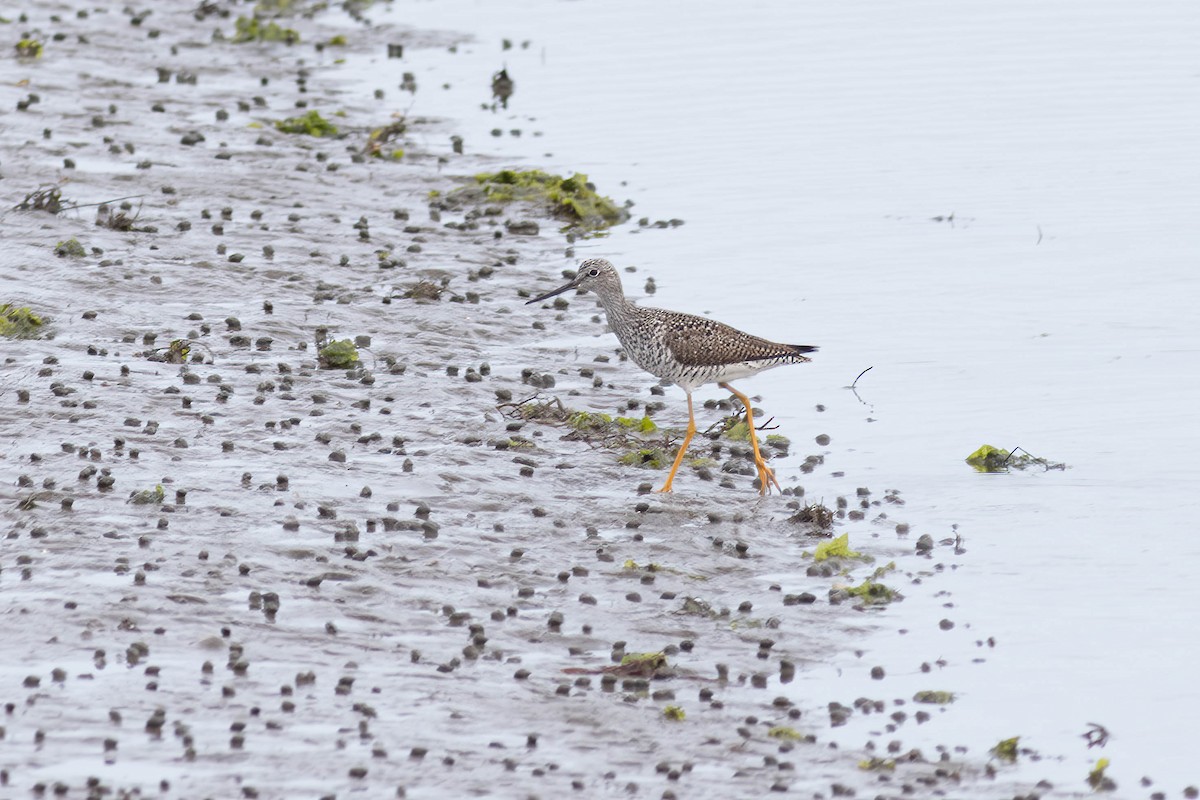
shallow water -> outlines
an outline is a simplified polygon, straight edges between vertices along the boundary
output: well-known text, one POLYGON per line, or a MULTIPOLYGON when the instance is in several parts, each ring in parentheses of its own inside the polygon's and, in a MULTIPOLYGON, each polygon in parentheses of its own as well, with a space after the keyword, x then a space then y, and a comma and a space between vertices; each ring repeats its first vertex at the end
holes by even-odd
POLYGON ((128 54, 128 15, 31 19, 30 28, 67 31, 68 41, 0 90, 4 108, 35 90, 43 102, 3 119, 12 202, 52 175, 76 203, 139 194, 141 234, 96 228, 90 208, 62 215, 4 213, 3 296, 51 315, 55 339, 4 344, 0 423, 4 538, 0 577, 8 658, 0 661, 5 736, 0 793, 62 783, 190 796, 465 795, 761 796, 772 790, 1010 797, 1049 777, 1057 797, 1079 793, 1095 755, 1078 737, 1092 721, 1110 728, 1111 773, 1126 795, 1144 773, 1170 794, 1197 779, 1177 757, 1197 697, 1188 682, 1196 608, 1186 576, 1196 548, 1183 533, 1195 507, 1185 431, 1196 394, 1195 279, 1182 260, 1195 249, 1180 194, 1198 165, 1175 116, 1192 84, 1182 6, 1128 19, 1119 5, 1078 20, 1067 6, 1007 6, 981 18, 935 4, 796 12, 760 7, 732 20, 724 12, 581 3, 508 6, 443 2, 379 9, 370 28, 333 13, 297 22, 308 44, 296 49, 209 43, 233 22, 157 8, 157 36, 128 54), (812 541, 789 524, 788 497, 759 500, 746 479, 681 475, 671 498, 636 494, 663 476, 630 469, 550 425, 526 424, 527 451, 497 448, 513 434, 494 391, 528 396, 521 369, 550 372, 570 407, 600 410, 661 399, 660 423, 682 422, 683 398, 616 359, 586 296, 560 312, 524 306, 518 291, 550 287, 581 255, 638 265, 628 289, 656 278, 655 305, 704 312, 760 333, 823 347, 814 363, 744 383, 794 446, 775 466, 782 482, 830 505, 864 487, 904 499, 838 525, 879 562, 896 559, 903 601, 871 614, 825 602, 830 586, 866 576, 807 576, 812 541), (452 231, 428 217, 427 192, 452 188, 450 177, 513 162, 590 173, 604 193, 636 200, 634 214, 687 223, 569 243, 546 220, 537 239, 452 231), (961 459, 985 440, 1069 463, 1067 472, 976 476, 961 459), (367 376, 315 368, 316 327, 338 338, 371 335, 367 376), (333 115, 349 136, 333 142, 281 136, 270 125, 301 102, 333 115), (411 122, 402 163, 354 162, 368 131, 403 111, 411 122), (618 660, 665 647, 675 676, 606 689, 601 671, 618 660), (982 779, 988 746, 1015 734, 1044 758, 982 779), (933 760, 877 774, 857 766, 892 743, 933 760), (144 358, 182 336, 214 362, 181 368, 144 358), (398 296, 418 279, 445 279, 461 301, 419 305, 398 296), (484 110, 491 73, 505 63, 518 83, 507 113, 484 110), (915 690, 955 690, 958 701, 918 724, 915 690), (917 536, 950 537, 956 524, 966 550, 940 545, 929 560, 911 555, 917 536), (72 236, 105 252, 77 261, 54 257, 53 244, 72 236), (158 66, 198 71, 197 86, 156 83, 158 66), (859 699, 867 703, 834 728, 827 704, 859 699), (140 507, 125 498, 162 483, 165 502, 140 507), (310 43, 341 31, 353 46, 316 53, 310 43), (817 738, 813 746, 769 737, 777 725, 817 738), (407 267, 380 270, 378 250, 404 255, 407 267), (103 492, 86 467, 109 468, 116 487, 103 492), (687 596, 709 602, 717 617, 687 612, 687 596), (783 594, 813 592, 814 605, 785 605, 783 594), (167 712, 161 735, 145 728, 158 707, 167 712), (401 62, 379 56, 394 41, 406 43, 401 62), (395 88, 405 70, 418 81, 413 96, 395 88), (826 463, 803 475, 803 456, 820 453, 826 463), (178 139, 195 128, 207 138, 189 149, 178 139), (664 720, 665 705, 684 708, 684 723, 664 720), (466 156, 451 153, 450 134, 464 136, 466 156), (463 380, 486 361, 490 376, 463 380))
MULTIPOLYGON (((528 3, 518 15, 485 4, 438 2, 403 9, 403 17, 434 26, 460 14, 479 41, 458 54, 484 65, 504 63, 518 84, 503 124, 479 116, 476 137, 491 127, 535 128, 544 136, 495 139, 502 152, 584 171, 604 187, 623 181, 639 215, 688 223, 668 231, 623 229, 577 249, 636 265, 658 283, 649 304, 705 313, 776 339, 822 345, 813 365, 768 373, 745 383, 788 436, 828 433, 841 448, 828 465, 846 477, 799 476, 795 463, 779 467, 780 480, 802 480, 810 496, 831 496, 860 481, 905 489, 911 535, 965 536, 967 554, 942 585, 954 631, 905 627, 929 615, 916 601, 898 605, 864 648, 905 690, 927 684, 910 653, 942 648, 949 663, 936 682, 963 694, 928 736, 984 747, 1013 734, 1051 759, 1069 786, 1102 754, 1124 792, 1145 774, 1170 794, 1199 780, 1181 749, 1200 707, 1191 665, 1200 654, 1200 591, 1189 577, 1200 552, 1189 526, 1199 509, 1192 428, 1200 387, 1200 321, 1193 309, 1200 285, 1193 263, 1200 237, 1190 219, 1200 162, 1192 140, 1197 100, 1194 9, 1185 3, 1124 4, 1006 3, 986 7, 927 2, 748 7, 734 15, 717 6, 528 3), (974 475, 961 459, 985 441, 1068 463, 1065 473, 974 475), (1113 732, 1108 748, 1088 751, 1080 736, 1094 721, 1113 732), (531 41, 529 49, 498 50, 500 37, 531 41), (866 366, 857 397, 841 390, 866 366), (978 653, 972 642, 990 635, 998 646, 978 653)), ((862 665, 835 678, 836 664, 818 678, 864 686, 862 665)))

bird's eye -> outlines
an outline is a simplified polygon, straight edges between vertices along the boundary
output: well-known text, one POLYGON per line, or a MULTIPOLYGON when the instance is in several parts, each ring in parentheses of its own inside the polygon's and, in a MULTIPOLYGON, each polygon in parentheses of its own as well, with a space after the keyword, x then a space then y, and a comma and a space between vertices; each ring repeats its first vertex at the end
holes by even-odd
POLYGON ((588 271, 588 275, 591 277, 597 277, 599 274, 599 270, 595 268, 593 268, 588 271))

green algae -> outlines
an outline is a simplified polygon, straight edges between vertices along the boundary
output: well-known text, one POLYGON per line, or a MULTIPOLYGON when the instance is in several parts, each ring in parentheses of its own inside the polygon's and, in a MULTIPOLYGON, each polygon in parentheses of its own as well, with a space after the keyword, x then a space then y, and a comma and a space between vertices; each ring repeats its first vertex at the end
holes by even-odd
POLYGON ((622 657, 619 669, 622 674, 652 676, 660 670, 667 669, 669 665, 664 651, 636 653, 627 654, 622 657))
POLYGON ((37 338, 42 334, 45 324, 45 318, 32 312, 28 307, 17 307, 7 303, 0 305, 0 337, 15 339, 30 339, 37 338))
POLYGON ((850 549, 848 533, 847 533, 818 545, 813 555, 814 561, 822 561, 832 558, 858 559, 863 557, 862 553, 850 549))
POLYGON ((319 349, 319 363, 322 369, 351 369, 359 364, 359 355, 356 347, 350 339, 329 342, 319 349))
POLYGON ((1099 758, 1094 767, 1088 774, 1086 779, 1089 786, 1095 791, 1111 791, 1115 789, 1117 784, 1104 774, 1111 763, 1108 758, 1099 758))
POLYGON ((912 700, 917 703, 943 705, 953 703, 955 699, 954 693, 945 691, 927 690, 915 692, 912 700))
POLYGON ((639 467, 649 469, 662 469, 668 458, 662 450, 655 448, 642 448, 624 454, 618 458, 618 462, 623 465, 639 467))
POLYGON ((600 231, 628 220, 628 212, 609 198, 598 194, 586 175, 578 173, 566 178, 538 170, 502 170, 494 173, 480 173, 475 176, 476 187, 464 187, 455 193, 467 199, 476 199, 487 202, 507 203, 516 201, 532 203, 545 207, 553 216, 568 221, 568 226, 587 231, 600 231))
POLYGON ((157 484, 154 488, 131 493, 129 500, 130 503, 136 505, 161 504, 164 500, 165 496, 165 492, 161 484, 157 484))
POLYGON ((283 27, 273 21, 264 24, 258 17, 248 17, 243 15, 238 17, 235 23, 235 31, 231 41, 235 43, 260 42, 281 42, 291 45, 300 42, 300 34, 293 29, 283 27))
POLYGON ((567 421, 569 426, 577 431, 592 431, 601 432, 607 430, 613 422, 613 418, 607 414, 583 411, 579 411, 571 414, 567 421))
POLYGON ((665 719, 673 721, 683 721, 686 716, 685 712, 681 707, 673 705, 667 705, 662 712, 665 719))
POLYGON ((17 42, 14 47, 16 51, 18 58, 31 60, 39 58, 43 55, 44 47, 40 41, 34 39, 26 38, 17 42))
POLYGON ((1059 462, 1053 462, 1043 458, 1037 457, 1018 447, 1011 451, 984 444, 967 456, 965 460, 975 471, 983 473, 1003 473, 1014 469, 1023 470, 1038 465, 1045 470, 1065 470, 1066 464, 1059 462))
POLYGON ((811 742, 816 739, 810 734, 802 734, 794 728, 789 726, 775 726, 769 729, 767 733, 768 737, 784 741, 807 742, 811 742))
POLYGON ((1013 737, 1008 739, 1002 740, 990 749, 989 752, 992 756, 1002 761, 1013 763, 1017 761, 1019 750, 1019 741, 1020 737, 1013 737))
POLYGON ((322 117, 318 111, 312 110, 305 114, 280 120, 274 122, 275 127, 282 132, 292 134, 299 134, 317 137, 335 137, 340 133, 337 127, 322 117))
POLYGON ((657 426, 647 415, 640 418, 624 417, 617 417, 615 421, 621 427, 644 434, 657 432, 657 426))
POLYGON ((86 256, 87 252, 83 245, 79 242, 77 238, 73 237, 67 240, 58 242, 55 247, 55 254, 61 258, 82 258, 86 256))
POLYGON ((889 562, 889 564, 879 567, 859 585, 845 588, 846 593, 861 600, 863 606, 885 605, 903 597, 898 591, 882 583, 879 579, 896 569, 895 562, 889 562))

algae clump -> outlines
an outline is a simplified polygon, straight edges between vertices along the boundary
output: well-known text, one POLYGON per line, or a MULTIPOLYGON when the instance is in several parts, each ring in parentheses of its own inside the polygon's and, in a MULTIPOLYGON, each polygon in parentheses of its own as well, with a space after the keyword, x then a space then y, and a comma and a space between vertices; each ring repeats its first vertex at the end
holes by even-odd
POLYGON ((979 472, 997 472, 1004 471, 1011 455, 1010 451, 985 444, 966 457, 966 462, 979 472))
POLYGON ((25 59, 36 59, 41 57, 43 53, 43 44, 38 40, 26 38, 17 42, 15 46, 18 58, 25 59))
POLYGON ((913 696, 913 701, 919 703, 945 705, 954 702, 955 696, 952 692, 928 690, 919 691, 913 696))
POLYGON ((656 425, 648 416, 644 416, 640 419, 628 417, 619 417, 614 421, 621 427, 643 433, 654 433, 657 429, 656 425))
POLYGON ((858 586, 844 587, 839 591, 844 591, 848 596, 859 598, 862 602, 862 607, 884 605, 903 598, 901 594, 894 589, 880 582, 879 579, 896 568, 895 563, 891 562, 886 565, 878 568, 858 586))
POLYGON ((494 202, 524 201, 547 205, 554 215, 569 221, 570 225, 592 231, 604 229, 628 220, 628 212, 609 198, 599 195, 584 174, 577 173, 568 178, 536 170, 519 171, 504 170, 494 173, 482 173, 474 176, 484 199, 494 202))
POLYGON ((86 255, 86 251, 83 245, 79 242, 77 238, 73 237, 67 240, 58 242, 55 248, 55 254, 60 257, 82 258, 86 255))
POLYGON ((1014 737, 1003 740, 989 750, 990 754, 996 758, 1011 763, 1016 762, 1018 755, 1019 737, 1014 737))
POLYGON ((321 367, 327 369, 349 369, 358 365, 359 359, 357 349, 350 339, 330 342, 319 349, 319 362, 321 367))
POLYGON ((977 471, 983 473, 991 473, 1006 472, 1012 469, 1023 470, 1033 466, 1039 466, 1046 470, 1066 470, 1066 464, 1034 456, 1018 446, 1011 451, 984 444, 964 459, 977 471), (1020 455, 1016 454, 1015 450, 1021 450, 1020 455))
POLYGON ((276 121, 274 124, 277 129, 284 133, 309 135, 316 137, 336 137, 339 133, 338 128, 324 118, 314 109, 305 114, 276 121))
POLYGON ((792 727, 788 726, 776 726, 769 729, 767 735, 771 738, 787 741, 808 741, 812 737, 802 734, 792 727))
POLYGON ((27 307, 16 307, 9 304, 0 304, 0 337, 16 339, 30 339, 39 337, 45 324, 45 319, 34 313, 27 307))
POLYGON ((651 469, 662 469, 666 459, 664 454, 660 449, 642 448, 622 455, 618 460, 620 464, 628 466, 636 466, 651 469))
POLYGON ((569 426, 574 429, 580 431, 604 431, 612 424, 613 420, 610 415, 602 413, 595 413, 583 411, 579 411, 571 415, 568 421, 569 426))
POLYGON ((685 712, 680 706, 670 705, 664 708, 663 715, 666 719, 673 721, 681 721, 685 719, 685 712))
POLYGON ((1095 767, 1090 771, 1087 777, 1087 782, 1092 789, 1096 791, 1111 791, 1116 788, 1116 784, 1109 778, 1105 776, 1105 772, 1110 765, 1110 760, 1107 758, 1100 758, 1096 763, 1095 767))
POLYGON ((165 493, 161 484, 157 484, 154 489, 131 493, 129 502, 136 505, 153 504, 161 504, 165 497, 165 493))
POLYGON ((236 43, 243 43, 255 41, 262 42, 283 42, 290 45, 298 43, 300 39, 300 35, 296 30, 282 27, 273 21, 263 25, 257 17, 248 17, 243 15, 238 17, 235 23, 235 31, 232 41, 236 43))
POLYGON ((815 561, 822 561, 832 558, 845 558, 852 559, 861 558, 862 554, 851 549, 848 542, 848 532, 838 537, 821 543, 817 547, 813 557, 815 561))

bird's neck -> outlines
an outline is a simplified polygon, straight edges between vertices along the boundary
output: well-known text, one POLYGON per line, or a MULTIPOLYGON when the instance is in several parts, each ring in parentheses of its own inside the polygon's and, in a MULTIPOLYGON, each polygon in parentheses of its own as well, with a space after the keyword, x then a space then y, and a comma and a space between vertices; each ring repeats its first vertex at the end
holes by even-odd
POLYGON ((637 313, 637 307, 633 302, 627 299, 621 291, 613 293, 607 293, 597 298, 605 310, 608 319, 611 325, 616 321, 629 318, 637 313))

